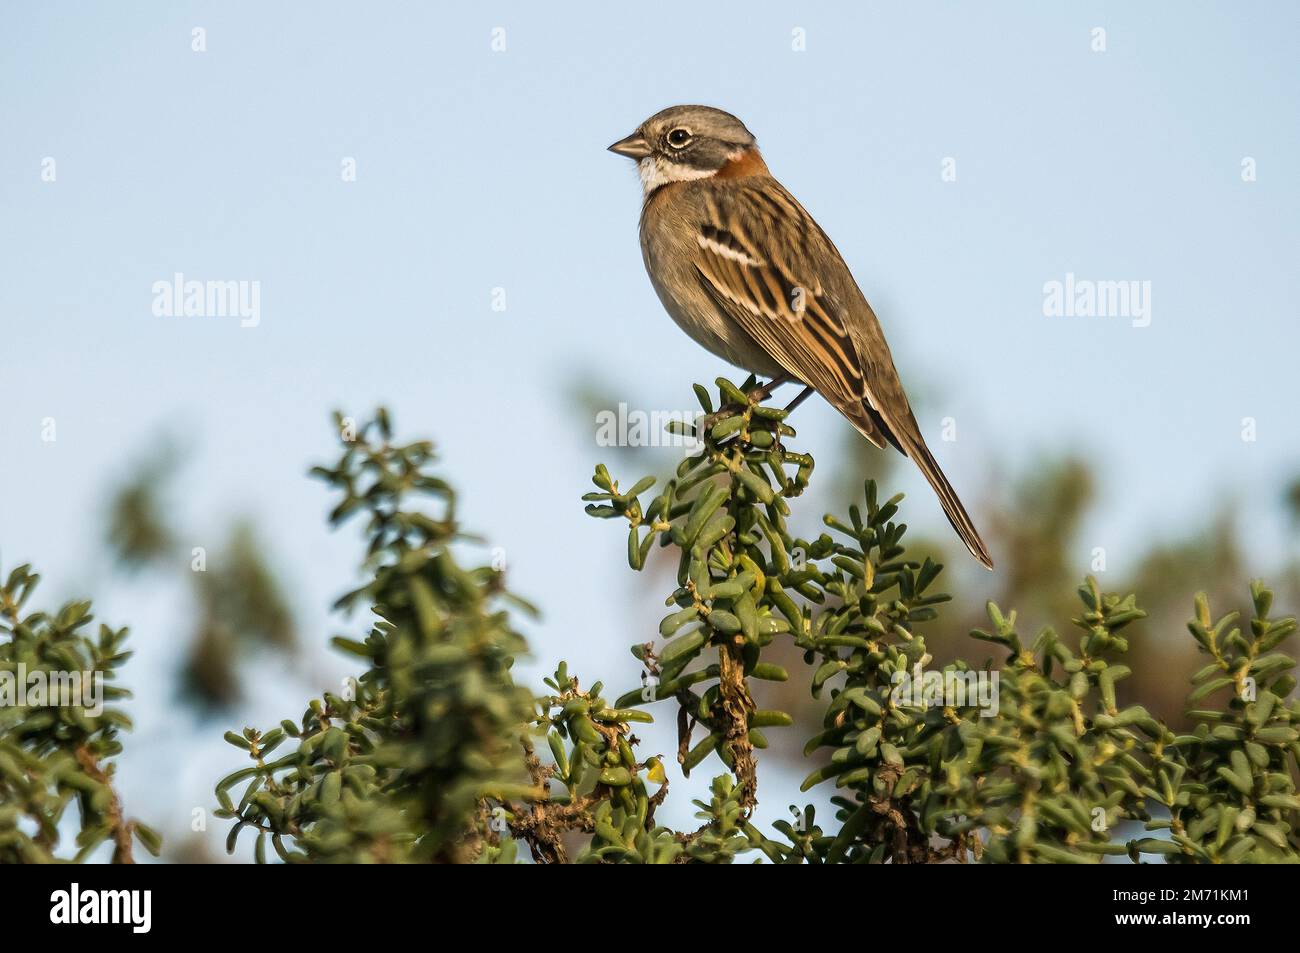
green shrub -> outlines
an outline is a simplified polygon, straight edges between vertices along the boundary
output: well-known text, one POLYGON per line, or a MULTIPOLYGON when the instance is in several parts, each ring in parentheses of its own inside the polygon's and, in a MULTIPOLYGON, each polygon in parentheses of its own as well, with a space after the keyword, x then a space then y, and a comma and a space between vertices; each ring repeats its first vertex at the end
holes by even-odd
MULTIPOLYGON (((254 859, 293 862, 515 862, 521 845, 538 862, 728 863, 738 859, 783 863, 1096 862, 1108 857, 1175 862, 1267 862, 1300 860, 1300 802, 1294 785, 1300 753, 1293 659, 1278 650, 1296 620, 1272 617, 1270 591, 1252 584, 1253 618, 1240 626, 1234 613, 1215 620, 1201 595, 1189 630, 1208 661, 1193 682, 1189 733, 1177 736, 1139 704, 1119 704, 1128 626, 1145 615, 1131 594, 1122 598, 1085 579, 1071 636, 1046 628, 1030 639, 1018 633, 1015 614, 988 604, 988 627, 972 632, 973 659, 936 667, 923 634, 940 625, 939 564, 907 555, 897 496, 882 501, 869 480, 862 501, 812 539, 795 535, 788 520, 813 473, 813 458, 791 449, 786 413, 751 401, 750 387, 718 380, 720 407, 698 386, 703 419, 676 427, 701 444, 661 489, 648 477, 624 490, 603 465, 596 468, 586 513, 625 526, 629 567, 677 566, 656 639, 636 638, 630 650, 644 667, 641 684, 615 696, 559 664, 540 695, 516 684, 511 668, 527 647, 512 618, 534 612, 492 567, 463 568, 453 489, 434 474, 430 443, 395 444, 385 411, 358 429, 337 418, 343 449, 337 464, 312 471, 339 495, 331 521, 365 520, 365 583, 336 604, 374 612, 365 638, 333 640, 363 666, 359 677, 276 726, 225 734, 249 760, 217 784, 218 816, 232 821, 226 846, 236 852, 246 828, 254 859), (771 649, 780 640, 800 649, 806 669, 794 674, 825 707, 820 729, 804 746, 810 769, 802 788, 831 790, 832 816, 818 818, 810 805, 764 832, 751 819, 761 793, 758 755, 773 731, 793 731, 791 714, 757 708, 753 684, 791 679, 771 649), (634 728, 658 716, 675 720, 681 773, 720 762, 693 830, 670 830, 655 819, 668 794, 668 765, 640 751, 634 728)), ((0 706, 0 861, 54 860, 61 814, 75 799, 80 812, 77 860, 110 840, 116 860, 129 860, 132 836, 156 853, 158 835, 125 817, 111 780, 124 714, 32 703, 0 706)), ((36 578, 21 566, 0 591, 0 678, 25 667, 115 673, 125 634, 101 626, 98 641, 79 633, 90 620, 88 602, 66 606, 57 616, 19 614, 36 578)))
POLYGON ((129 697, 128 690, 108 683, 131 654, 123 650, 128 630, 114 630, 101 624, 96 638, 82 632, 92 621, 90 602, 68 603, 54 616, 40 611, 23 614, 23 608, 40 578, 25 564, 14 569, 0 588, 0 863, 48 863, 62 859, 84 860, 104 842, 111 842, 113 863, 131 863, 134 839, 156 856, 161 838, 148 826, 127 817, 113 784, 115 756, 123 750, 118 733, 131 728, 130 718, 107 703, 129 697), (69 806, 74 804, 80 821, 74 849, 61 849, 60 825, 69 806))
POLYGON ((998 648, 999 663, 953 664, 934 674, 919 626, 934 624, 946 596, 933 590, 942 567, 907 558, 896 496, 882 503, 868 480, 863 502, 813 540, 793 536, 786 520, 814 471, 812 457, 792 450, 784 412, 753 403, 743 390, 720 378, 718 412, 705 389, 696 387, 706 418, 677 428, 703 443, 656 495, 649 477, 624 490, 601 465, 585 498, 589 515, 626 523, 628 565, 640 571, 660 548, 676 556, 677 576, 656 641, 638 641, 631 649, 645 668, 643 683, 610 702, 600 681, 585 687, 563 662, 537 698, 514 685, 510 663, 525 647, 506 610, 528 611, 492 568, 461 569, 451 551, 459 536, 450 488, 429 473, 430 445, 393 446, 385 414, 347 439, 338 465, 314 471, 342 494, 332 518, 368 517, 370 583, 339 603, 373 605, 378 619, 365 641, 335 640, 367 664, 352 698, 324 695, 297 722, 227 737, 253 761, 218 786, 223 816, 258 832, 256 857, 266 857, 266 839, 286 861, 514 860, 520 843, 540 862, 724 862, 760 855, 773 862, 1091 862, 1110 854, 1191 861, 1296 859, 1300 805, 1294 786, 1300 704, 1290 700, 1292 659, 1272 651, 1296 627, 1293 619, 1269 620, 1270 594, 1257 584, 1249 636, 1199 602, 1192 632, 1213 661, 1199 676, 1193 702, 1222 691, 1220 708, 1193 713, 1202 727, 1178 738, 1138 705, 1118 707, 1115 684, 1126 676, 1124 627, 1144 615, 1131 595, 1121 599, 1086 579, 1072 640, 1046 629, 1025 645, 1013 614, 988 605, 990 628, 971 635, 998 648), (756 708, 750 683, 791 677, 763 653, 778 638, 802 648, 811 692, 827 701, 823 728, 804 749, 814 765, 803 786, 834 785, 834 823, 817 824, 811 806, 766 834, 749 820, 760 791, 755 752, 793 721, 787 713, 756 708), (679 725, 678 763, 686 775, 716 754, 728 773, 715 777, 694 831, 670 831, 654 819, 668 792, 665 764, 638 754, 633 727, 664 707, 679 725), (995 706, 976 698, 908 697, 897 692, 904 674, 947 683, 998 687, 995 706), (1123 841, 1111 835, 1126 820, 1166 834, 1123 841), (433 495, 443 509, 428 516, 416 504, 419 494, 433 495), (291 739, 289 751, 271 759, 271 749, 291 739))

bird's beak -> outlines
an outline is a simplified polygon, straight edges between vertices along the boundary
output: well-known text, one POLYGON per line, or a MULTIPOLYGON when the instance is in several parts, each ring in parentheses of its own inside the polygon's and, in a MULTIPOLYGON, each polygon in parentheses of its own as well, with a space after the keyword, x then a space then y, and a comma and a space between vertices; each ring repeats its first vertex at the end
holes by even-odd
POLYGON ((608 150, 617 154, 638 160, 648 157, 652 151, 648 143, 638 132, 616 142, 609 146, 608 150))

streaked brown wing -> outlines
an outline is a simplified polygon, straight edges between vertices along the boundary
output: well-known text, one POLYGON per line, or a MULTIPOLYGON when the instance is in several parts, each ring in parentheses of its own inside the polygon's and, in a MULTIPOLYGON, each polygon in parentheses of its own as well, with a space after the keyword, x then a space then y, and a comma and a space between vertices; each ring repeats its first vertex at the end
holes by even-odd
POLYGON ((715 302, 783 368, 815 388, 876 445, 883 448, 886 439, 915 462, 936 493, 946 515, 972 554, 991 570, 992 559, 966 511, 924 441, 890 355, 879 323, 832 243, 797 201, 771 178, 753 176, 707 194, 692 250, 700 282, 715 302))
POLYGON ((868 389, 856 346, 840 316, 838 308, 816 273, 816 262, 847 269, 806 211, 771 179, 756 185, 742 184, 710 196, 696 234, 695 267, 704 286, 717 303, 786 370, 816 390, 847 414, 854 410, 865 419, 853 421, 877 446, 885 446, 879 421, 870 420, 862 403, 868 389))

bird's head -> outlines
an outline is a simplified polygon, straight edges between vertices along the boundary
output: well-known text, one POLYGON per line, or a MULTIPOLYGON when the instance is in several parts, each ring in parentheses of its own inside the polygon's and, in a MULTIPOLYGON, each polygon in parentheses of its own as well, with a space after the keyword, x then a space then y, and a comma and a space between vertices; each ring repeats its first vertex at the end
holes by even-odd
POLYGON ((712 177, 767 172, 758 153, 755 138, 738 118, 722 110, 702 105, 680 105, 662 110, 643 122, 634 133, 608 147, 610 151, 634 159, 637 163, 646 195, 667 183, 712 177))

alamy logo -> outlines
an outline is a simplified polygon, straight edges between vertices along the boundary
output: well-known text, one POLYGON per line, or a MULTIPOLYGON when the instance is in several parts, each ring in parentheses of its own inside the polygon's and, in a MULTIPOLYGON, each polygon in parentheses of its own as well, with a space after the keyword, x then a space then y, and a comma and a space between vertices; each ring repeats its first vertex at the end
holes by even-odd
POLYGON ((239 317, 241 327, 257 327, 260 322, 260 281, 254 280, 186 280, 184 273, 176 272, 171 281, 161 280, 152 283, 153 298, 152 313, 159 317, 239 317))
POLYGON ((905 669, 896 670, 891 677, 892 689, 891 698, 897 707, 978 707, 981 717, 994 717, 999 710, 999 673, 973 670, 961 671, 952 668, 942 671, 924 670, 918 662, 910 673, 905 669))
POLYGON ((134 933, 148 933, 151 928, 151 890, 81 890, 78 883, 73 882, 68 890, 54 891, 51 895, 50 923, 61 925, 129 924, 134 933))
POLYGON ((37 669, 29 672, 25 663, 19 662, 13 671, 0 671, 0 707, 82 707, 89 716, 96 717, 103 713, 103 673, 96 671, 70 671, 37 669))
POLYGON ((626 403, 619 403, 616 411, 607 409, 598 411, 595 417, 597 445, 603 447, 681 447, 692 453, 703 446, 699 437, 685 431, 705 415, 703 411, 647 411, 629 408, 626 403))
POLYGON ((1147 280, 1101 280, 1077 279, 1071 271, 1065 275, 1064 281, 1050 280, 1043 285, 1043 315, 1049 317, 1082 317, 1129 318, 1133 327, 1147 327, 1151 322, 1151 282, 1147 280))

